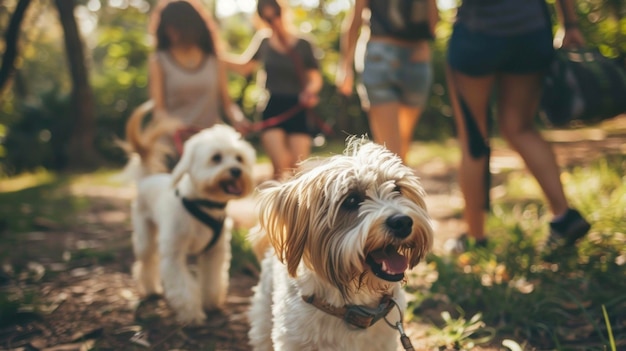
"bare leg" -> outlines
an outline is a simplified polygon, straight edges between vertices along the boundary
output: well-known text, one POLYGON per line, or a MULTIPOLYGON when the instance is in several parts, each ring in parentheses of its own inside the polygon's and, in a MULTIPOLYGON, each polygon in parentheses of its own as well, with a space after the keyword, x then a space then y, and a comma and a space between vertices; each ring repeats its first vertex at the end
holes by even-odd
POLYGON ((399 133, 399 120, 398 116, 399 110, 399 104, 395 102, 372 105, 369 112, 369 122, 374 141, 379 144, 386 146, 390 151, 400 156, 402 151, 402 144, 399 133))
POLYGON ((541 97, 542 76, 538 74, 532 75, 502 75, 499 79, 498 118, 501 134, 520 155, 525 162, 527 167, 537 180, 545 195, 551 207, 553 214, 558 215, 565 213, 568 207, 560 178, 560 170, 557 164, 552 148, 535 128, 533 123, 541 97))
POLYGON ((422 108, 418 107, 413 107, 401 105, 399 109, 399 132, 400 138, 402 143, 399 155, 406 164, 409 149, 411 143, 413 139, 413 135, 414 131, 422 112, 422 108))
POLYGON ((293 167, 293 162, 291 153, 288 148, 287 135, 284 130, 276 128, 272 128, 265 131, 261 134, 261 140, 263 147, 272 163, 274 171, 274 179, 278 180, 282 179, 283 175, 293 167))
POLYGON ((489 106, 490 92, 496 78, 492 75, 481 77, 471 77, 448 68, 447 77, 450 97, 452 102, 459 141, 462 153, 459 174, 459 181, 465 202, 464 215, 467 225, 468 235, 476 239, 482 239, 486 236, 484 232, 485 220, 485 192, 489 189, 485 189, 485 163, 489 160, 485 157, 475 158, 471 155, 469 148, 469 138, 465 118, 460 99, 464 101, 471 116, 476 123, 481 134, 487 137, 487 113, 489 106))
POLYGON ((292 164, 290 168, 296 169, 298 163, 306 159, 310 156, 312 144, 312 139, 309 135, 305 134, 297 133, 292 134, 288 134, 287 139, 289 149, 291 153, 292 164))

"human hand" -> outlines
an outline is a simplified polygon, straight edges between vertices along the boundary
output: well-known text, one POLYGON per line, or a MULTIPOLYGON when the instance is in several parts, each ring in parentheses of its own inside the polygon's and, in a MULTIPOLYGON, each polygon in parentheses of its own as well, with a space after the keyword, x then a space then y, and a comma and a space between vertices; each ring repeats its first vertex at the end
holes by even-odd
POLYGON ((230 104, 230 118, 233 128, 242 134, 246 134, 250 131, 251 127, 251 123, 245 116, 237 104, 230 104))
POLYGON ((310 108, 316 106, 319 102, 319 97, 317 93, 305 89, 305 90, 301 92, 299 96, 299 103, 305 107, 310 108))
POLYGON ((251 122, 247 119, 243 119, 241 120, 233 121, 233 128, 240 133, 244 135, 248 134, 251 130, 252 126, 251 122))
POLYGON ((581 48, 585 46, 585 40, 580 29, 576 26, 568 28, 566 27, 562 41, 562 47, 568 49, 581 48))
POLYGON ((354 77, 352 72, 348 73, 350 71, 343 70, 338 72, 336 82, 335 82, 338 92, 345 96, 349 96, 352 95, 354 81, 354 77))

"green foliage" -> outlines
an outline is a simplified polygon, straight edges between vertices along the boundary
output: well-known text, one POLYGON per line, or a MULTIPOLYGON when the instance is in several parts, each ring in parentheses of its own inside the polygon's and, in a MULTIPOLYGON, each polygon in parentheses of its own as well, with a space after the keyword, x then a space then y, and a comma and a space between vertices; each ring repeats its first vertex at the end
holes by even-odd
POLYGON ((435 342, 439 345, 446 345, 454 348, 458 350, 470 350, 478 345, 484 344, 492 340, 495 334, 494 328, 487 328, 482 320, 482 316, 479 312, 473 316, 467 321, 460 310, 461 315, 457 318, 453 318, 449 312, 445 311, 440 314, 444 324, 442 328, 432 328, 428 333, 436 335, 435 342))
MULTIPOLYGON (((448 301, 448 310, 457 306, 471 316, 481 312, 483 323, 497 330, 497 339, 507 338, 527 341, 532 347, 565 350, 601 350, 626 340, 626 334, 623 327, 626 314, 626 241, 626 225, 623 220, 626 213, 626 188, 623 177, 626 166, 626 158, 622 155, 595 162, 592 166, 576 168, 563 174, 567 194, 571 194, 573 205, 581 210, 593 224, 591 233, 575 247, 563 252, 558 263, 549 263, 541 260, 541 245, 546 236, 548 217, 538 193, 521 203, 496 201, 493 214, 489 217, 488 228, 492 244, 486 249, 475 249, 457 256, 429 256, 429 266, 436 270, 437 278, 427 293, 421 292, 422 296, 448 301), (614 318, 610 321, 604 317, 603 305, 614 318), (616 341, 609 340, 614 332, 616 341)), ((518 185, 514 181, 506 184, 507 190, 512 190, 518 185)), ((418 307, 418 317, 425 307, 418 307)))
POLYGON ((611 325, 608 314, 604 305, 602 305, 602 309, 604 318, 605 324, 606 325, 609 338, 610 345, 612 351, 616 351, 617 349, 616 347, 614 338, 611 325))
POLYGON ((232 237, 232 255, 234 259, 232 261, 230 271, 233 272, 238 272, 249 271, 253 267, 259 268, 257 260, 251 248, 250 242, 246 238, 248 231, 246 230, 234 230, 232 237))
MULTIPOLYGON (((3 178, 3 190, 0 194, 0 211, 2 224, 9 232, 22 232, 38 230, 41 221, 55 223, 59 225, 67 225, 75 222, 74 212, 85 207, 85 198, 72 196, 68 188, 68 177, 46 173, 39 176, 33 177, 23 176, 13 179, 3 178), (31 182, 30 178, 35 178, 31 182)), ((0 251, 10 250, 10 247, 3 247, 0 251)))
POLYGON ((54 89, 44 93, 40 97, 40 102, 33 104, 20 104, 17 109, 21 113, 21 117, 12 125, 4 139, 3 144, 5 151, 4 157, 0 156, 1 165, 0 174, 9 175, 14 175, 35 170, 41 167, 54 170, 64 167, 66 163, 66 142, 70 135, 71 127, 69 99, 67 95, 59 95, 54 89))
MULTIPOLYGON (((53 4, 42 0, 34 0, 22 26, 18 66, 11 90, 7 91, 0 103, 0 162, 5 173, 12 174, 30 169, 35 165, 58 170, 64 166, 66 138, 70 126, 64 124, 69 118, 68 111, 57 109, 59 100, 67 97, 71 89, 61 31, 53 4), (23 145, 36 141, 34 148, 44 153, 41 157, 34 152, 25 152, 23 145), (39 136, 50 132, 50 141, 42 144, 39 136), (59 121, 59 128, 51 127, 49 121, 59 121), (8 147, 5 142, 10 139, 14 146, 8 147), (24 123, 32 126, 24 130, 24 123), (52 146, 53 140, 61 142, 52 146), (52 152, 43 146, 51 146, 52 152)), ((80 1, 83 18, 86 22, 97 23, 94 30, 83 32, 91 83, 96 101, 97 121, 96 148, 110 161, 120 164, 125 156, 113 143, 114 138, 123 136, 123 126, 131 111, 148 97, 147 86, 147 58, 151 49, 147 33, 147 12, 156 1, 117 4, 102 1, 94 8, 95 2, 80 1)), ((294 22, 297 28, 313 37, 318 48, 324 82, 318 114, 339 131, 334 137, 341 140, 348 134, 370 133, 367 120, 356 94, 346 99, 338 95, 333 85, 338 57, 340 29, 345 12, 336 10, 339 1, 328 0, 318 7, 305 7, 301 1, 292 1, 294 22)), ((435 79, 428 104, 414 136, 421 140, 440 140, 454 134, 454 129, 444 76, 445 50, 454 17, 454 10, 441 11, 442 20, 437 29, 438 39, 433 42, 433 56, 435 79)), ((590 44, 598 46, 605 55, 617 58, 626 51, 626 24, 624 3, 617 0, 577 0, 577 11, 581 20, 581 27, 590 44)), ((219 18, 220 31, 226 48, 235 53, 242 52, 255 31, 249 14, 239 13, 227 18, 219 18)), ((235 99, 240 100, 246 115, 253 117, 262 92, 254 86, 255 78, 249 80, 231 75, 229 90, 235 99)), ((0 23, 6 24, 12 12, 14 2, 0 6, 0 23)), ((205 0, 204 4, 215 6, 216 1, 205 0)))
POLYGON ((37 316, 37 308, 39 304, 39 298, 33 291, 29 290, 18 291, 14 290, 10 291, 0 291, 0 327, 13 325, 17 321, 23 318, 31 318, 37 316))

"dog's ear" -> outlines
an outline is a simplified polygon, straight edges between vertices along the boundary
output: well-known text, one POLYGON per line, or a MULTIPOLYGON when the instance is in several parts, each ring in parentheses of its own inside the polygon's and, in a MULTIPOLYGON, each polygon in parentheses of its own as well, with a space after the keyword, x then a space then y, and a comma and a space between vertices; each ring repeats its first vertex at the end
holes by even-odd
POLYGON ((303 257, 308 238, 309 227, 308 222, 310 218, 300 202, 298 189, 295 180, 269 188, 263 189, 260 204, 261 212, 260 225, 264 229, 271 244, 274 248, 276 254, 280 261, 286 264, 289 274, 296 277, 297 269, 303 257))
POLYGON ((190 139, 184 144, 182 156, 181 158, 174 168, 172 172, 172 187, 176 186, 181 179, 191 166, 194 152, 194 139, 190 139))

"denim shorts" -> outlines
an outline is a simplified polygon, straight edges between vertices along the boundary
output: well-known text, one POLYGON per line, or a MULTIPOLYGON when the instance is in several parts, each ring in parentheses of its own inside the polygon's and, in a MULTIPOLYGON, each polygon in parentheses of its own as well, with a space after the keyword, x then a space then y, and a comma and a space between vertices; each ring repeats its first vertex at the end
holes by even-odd
POLYGON ((414 63, 411 59, 413 48, 400 46, 388 43, 370 41, 367 45, 365 55, 364 67, 362 75, 362 80, 370 105, 392 102, 399 102, 406 105, 416 107, 424 106, 428 98, 433 78, 431 63, 420 61, 414 63))
POLYGON ((498 36, 472 31, 462 24, 455 24, 448 46, 447 61, 452 68, 464 74, 471 76, 481 76, 499 73, 524 74, 542 72, 548 69, 554 55, 551 32, 547 29, 541 29, 527 33, 511 36, 498 36))

